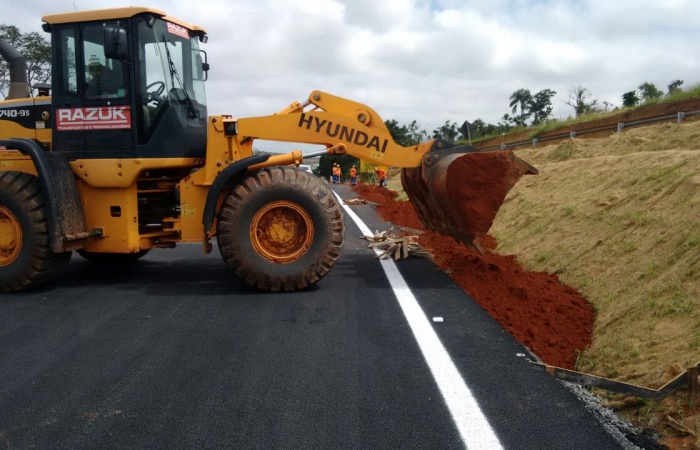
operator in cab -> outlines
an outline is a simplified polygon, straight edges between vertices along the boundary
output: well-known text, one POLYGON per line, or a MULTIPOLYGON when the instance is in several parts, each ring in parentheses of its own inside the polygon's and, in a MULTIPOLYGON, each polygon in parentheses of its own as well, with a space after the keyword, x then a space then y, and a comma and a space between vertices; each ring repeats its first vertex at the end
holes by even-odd
POLYGON ((115 74, 113 70, 100 62, 96 55, 92 55, 87 66, 89 77, 87 84, 86 95, 93 98, 120 97, 124 97, 124 88, 123 81, 115 74))

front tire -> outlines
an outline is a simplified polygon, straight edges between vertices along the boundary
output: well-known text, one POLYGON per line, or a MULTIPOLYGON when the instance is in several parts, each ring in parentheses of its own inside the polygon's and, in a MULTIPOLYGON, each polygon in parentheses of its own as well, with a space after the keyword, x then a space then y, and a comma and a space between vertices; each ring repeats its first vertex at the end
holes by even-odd
POLYGON ((0 291, 7 292, 17 291, 33 287, 48 280, 68 262, 72 252, 55 253, 51 250, 44 201, 39 183, 36 177, 20 172, 1 172, 0 177, 0 291))
POLYGON ((307 288, 317 282, 330 271, 341 253, 344 237, 344 227, 340 208, 332 193, 316 176, 292 167, 269 167, 248 176, 228 194, 219 212, 217 223, 217 239, 222 257, 233 272, 249 285, 265 291, 293 291, 307 288))

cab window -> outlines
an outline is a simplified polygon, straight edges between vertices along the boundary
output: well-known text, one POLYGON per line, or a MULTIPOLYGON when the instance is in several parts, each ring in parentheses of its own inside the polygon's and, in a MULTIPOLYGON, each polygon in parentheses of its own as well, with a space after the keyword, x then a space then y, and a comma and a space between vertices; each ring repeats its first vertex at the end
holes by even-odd
POLYGON ((115 22, 105 22, 101 23, 84 25, 82 31, 82 38, 84 77, 84 96, 89 99, 126 98, 128 94, 127 83, 127 67, 123 62, 116 59, 106 59, 104 51, 104 28, 108 26, 115 27, 119 25, 115 22))

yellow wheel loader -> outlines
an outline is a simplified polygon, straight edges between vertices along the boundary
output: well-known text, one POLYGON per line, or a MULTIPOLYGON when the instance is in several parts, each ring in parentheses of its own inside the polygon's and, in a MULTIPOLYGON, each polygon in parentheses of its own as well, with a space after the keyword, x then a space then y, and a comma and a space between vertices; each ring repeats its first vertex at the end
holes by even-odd
POLYGON ((43 30, 51 34, 52 76, 49 94, 45 88, 38 97, 30 97, 25 59, 5 41, 0 41, 0 54, 10 69, 10 89, 6 100, 0 103, 0 291, 16 291, 34 286, 52 277, 69 259, 73 250, 94 263, 132 263, 154 248, 170 248, 179 243, 200 242, 208 253, 215 236, 221 255, 232 271, 249 285, 269 291, 290 291, 309 287, 329 272, 342 251, 344 235, 343 216, 331 190, 318 178, 298 167, 305 157, 346 153, 376 164, 403 168, 404 186, 425 225, 469 245, 478 245, 508 190, 522 174, 535 170, 508 152, 488 158, 485 164, 472 167, 469 159, 480 153, 476 149, 435 140, 407 148, 395 144, 381 117, 368 106, 314 90, 303 104, 296 101, 273 115, 257 117, 208 116, 204 89, 210 64, 200 45, 208 40, 205 30, 148 7, 127 7, 43 16, 43 30), (253 154, 255 139, 319 145, 319 152, 303 155, 299 150, 280 155, 253 154), (489 203, 489 208, 474 209, 462 203, 462 181, 479 180, 476 203, 489 203))

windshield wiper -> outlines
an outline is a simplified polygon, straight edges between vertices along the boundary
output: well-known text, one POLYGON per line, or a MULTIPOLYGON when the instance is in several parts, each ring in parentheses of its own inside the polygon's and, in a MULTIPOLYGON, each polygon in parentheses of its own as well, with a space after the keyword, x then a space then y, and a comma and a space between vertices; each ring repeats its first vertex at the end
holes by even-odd
POLYGON ((174 64, 171 57, 168 46, 168 43, 175 45, 163 36, 163 40, 167 58, 168 62, 171 79, 171 83, 174 87, 176 79, 182 91, 186 101, 187 105, 187 113, 189 119, 193 119, 198 117, 197 111, 187 92, 174 64))

